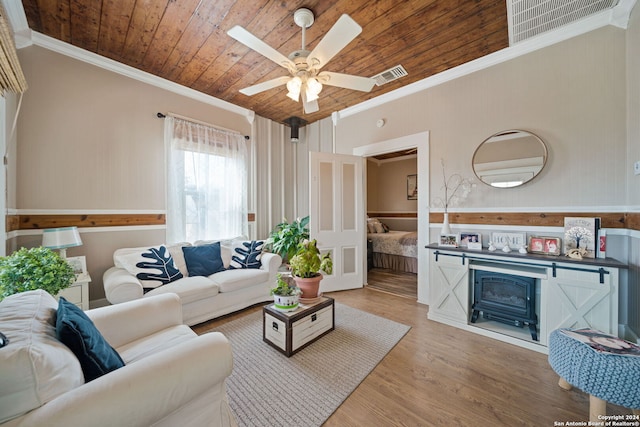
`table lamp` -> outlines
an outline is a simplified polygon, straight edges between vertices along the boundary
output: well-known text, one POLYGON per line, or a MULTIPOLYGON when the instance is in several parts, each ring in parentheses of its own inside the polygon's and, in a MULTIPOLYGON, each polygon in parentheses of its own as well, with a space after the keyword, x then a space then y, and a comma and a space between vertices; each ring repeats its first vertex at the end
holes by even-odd
POLYGON ((76 226, 68 227, 46 229, 43 230, 43 235, 42 246, 47 248, 60 250, 60 255, 62 258, 66 258, 66 249, 72 247, 80 246, 83 244, 76 226))

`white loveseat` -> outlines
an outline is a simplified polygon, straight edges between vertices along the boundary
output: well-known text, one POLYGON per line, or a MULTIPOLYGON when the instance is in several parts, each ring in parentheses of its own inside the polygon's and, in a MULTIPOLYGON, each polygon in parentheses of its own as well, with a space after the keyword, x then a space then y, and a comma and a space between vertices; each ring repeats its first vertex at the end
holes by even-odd
POLYGON ((195 248, 217 243, 201 241, 193 243, 181 243, 165 247, 171 255, 176 268, 180 271, 183 277, 145 292, 143 284, 134 273, 134 268, 126 259, 149 249, 148 247, 118 249, 114 254, 114 267, 109 268, 104 274, 103 283, 107 300, 112 304, 168 293, 175 293, 180 297, 183 308, 183 322, 188 325, 194 325, 271 299, 270 290, 275 285, 277 273, 282 261, 279 255, 263 251, 258 258, 259 268, 233 268, 234 261, 238 248, 244 248, 243 244, 248 244, 247 240, 238 239, 220 242, 220 255, 224 270, 206 276, 190 274, 182 248, 195 248))
POLYGON ((105 340, 118 352, 125 365, 86 383, 79 359, 70 349, 57 339, 56 324, 58 303, 49 293, 39 290, 13 295, 0 302, 0 330, 9 338, 9 344, 0 349, 0 423, 1 427, 134 426, 235 426, 236 422, 229 408, 226 393, 225 380, 232 372, 233 362, 230 344, 221 333, 209 333, 198 336, 187 326, 182 324, 181 305, 177 295, 169 294, 91 310, 85 312, 105 340))

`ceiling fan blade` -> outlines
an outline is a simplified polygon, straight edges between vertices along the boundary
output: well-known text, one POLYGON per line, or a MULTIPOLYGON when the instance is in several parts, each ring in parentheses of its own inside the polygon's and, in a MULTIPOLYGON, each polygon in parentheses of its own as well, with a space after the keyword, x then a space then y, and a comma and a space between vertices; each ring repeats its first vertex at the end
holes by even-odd
POLYGON ((281 66, 290 70, 295 68, 295 64, 288 58, 264 42, 241 26, 236 25, 226 32, 228 35, 251 49, 271 60, 281 66))
POLYGON ((319 74, 318 77, 322 84, 361 91, 366 92, 370 92, 375 84, 375 80, 372 78, 357 76, 346 74, 324 71, 319 74))
POLYGON ((239 92, 249 96, 255 95, 256 94, 285 84, 292 78, 288 76, 283 76, 248 87, 239 90, 239 92))
POLYGON ((362 31, 362 27, 346 14, 343 14, 307 57, 307 62, 309 66, 319 69, 326 65, 332 58, 355 38, 362 31))

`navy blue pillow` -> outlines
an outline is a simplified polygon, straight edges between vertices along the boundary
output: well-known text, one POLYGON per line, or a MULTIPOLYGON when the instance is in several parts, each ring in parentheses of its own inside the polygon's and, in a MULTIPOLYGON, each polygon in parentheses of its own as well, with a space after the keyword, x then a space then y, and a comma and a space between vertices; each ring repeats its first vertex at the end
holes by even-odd
POLYGON ((85 378, 85 382, 89 382, 107 373, 115 370, 125 365, 123 361, 115 349, 113 349, 100 333, 92 322, 80 308, 73 304, 68 302, 64 297, 60 297, 57 311, 56 326, 56 334, 59 340, 69 348, 79 360, 85 378))
POLYGON ((261 268, 262 265, 261 258, 264 241, 246 241, 234 249, 234 253, 231 259, 229 269, 242 269, 249 268, 256 269, 261 268))
POLYGON ((220 242, 215 242, 215 243, 197 246, 186 246, 182 248, 184 255, 189 276, 207 276, 225 270, 221 254, 220 242))

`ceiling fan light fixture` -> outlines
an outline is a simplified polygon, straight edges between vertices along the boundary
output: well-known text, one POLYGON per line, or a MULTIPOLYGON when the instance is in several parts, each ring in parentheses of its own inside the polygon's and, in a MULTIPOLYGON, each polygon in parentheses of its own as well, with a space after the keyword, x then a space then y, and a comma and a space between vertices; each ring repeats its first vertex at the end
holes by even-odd
POLYGON ((308 101, 313 101, 318 99, 321 91, 323 87, 321 83, 314 77, 307 79, 306 84, 306 96, 308 101))
POLYGON ((288 90, 287 96, 291 99, 297 102, 299 101, 300 91, 301 93, 302 80, 297 76, 292 78, 288 81, 286 85, 288 90))

